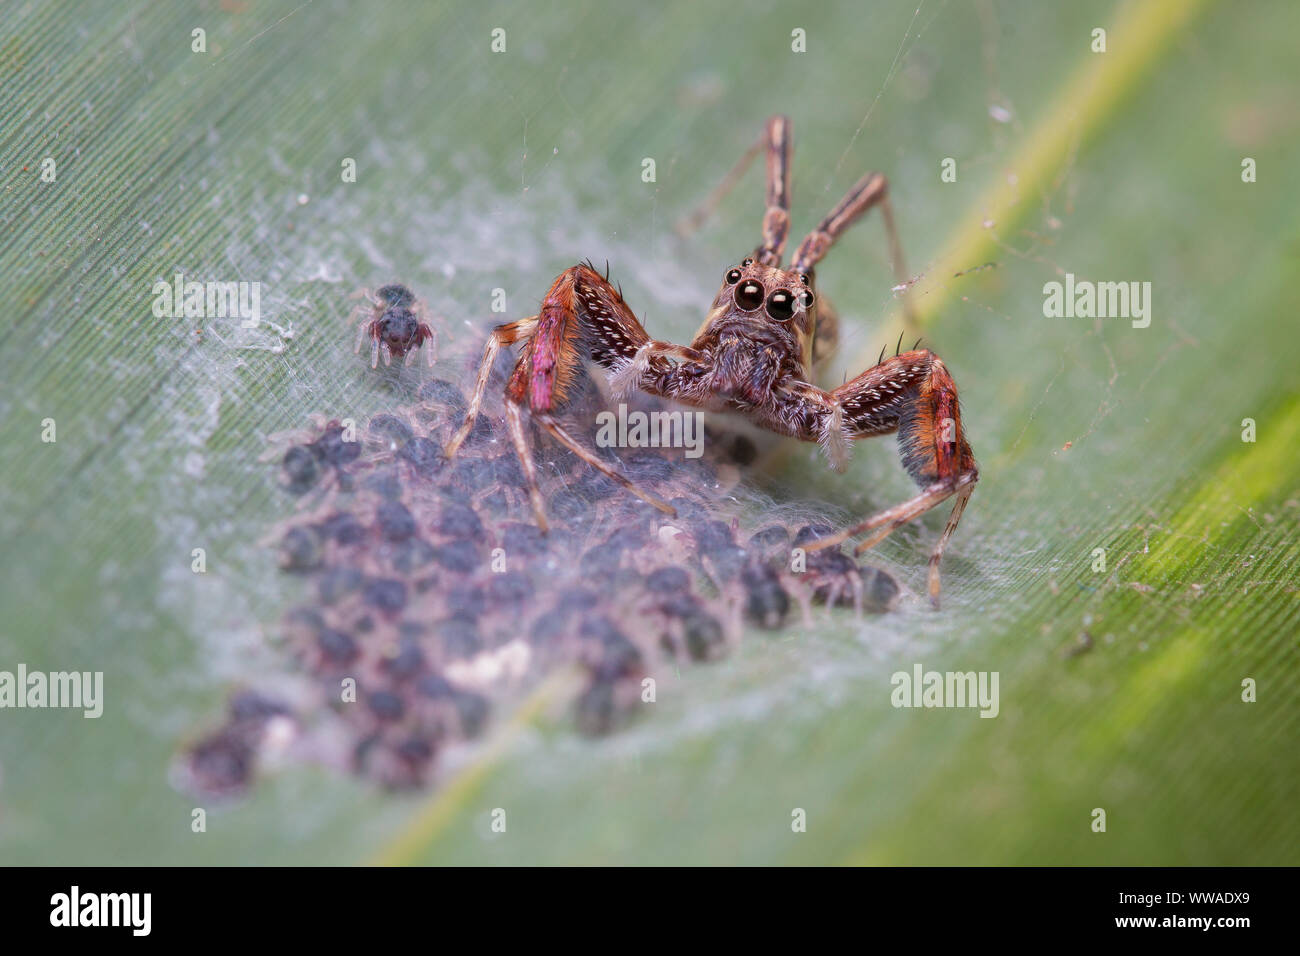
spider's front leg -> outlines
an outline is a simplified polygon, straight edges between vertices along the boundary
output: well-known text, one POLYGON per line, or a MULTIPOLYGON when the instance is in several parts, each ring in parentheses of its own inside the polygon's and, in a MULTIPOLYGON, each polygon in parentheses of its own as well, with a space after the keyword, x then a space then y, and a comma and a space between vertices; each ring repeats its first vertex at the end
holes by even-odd
MULTIPOLYGON (((377 368, 380 352, 381 341, 375 330, 375 320, 368 316, 359 323, 354 348, 354 354, 359 354, 363 343, 368 336, 371 340, 372 344, 371 360, 372 368, 377 368)), ((360 311, 363 307, 359 307, 354 310, 353 317, 360 311)))
POLYGON ((677 514, 670 504, 636 486, 633 482, 575 439, 557 420, 584 359, 590 359, 614 373, 631 368, 644 370, 656 361, 656 347, 676 351, 679 347, 651 340, 615 288, 587 263, 568 269, 555 280, 538 315, 493 329, 486 346, 465 421, 445 450, 448 458, 454 456, 469 434, 478 415, 493 365, 501 346, 524 343, 504 392, 507 427, 524 471, 536 520, 544 531, 548 524, 522 416, 525 408, 541 428, 584 461, 671 517, 677 514))
POLYGON ((895 529, 915 519, 948 498, 957 497, 944 530, 931 555, 929 565, 929 592, 932 605, 939 607, 940 580, 939 567, 946 546, 954 532, 979 476, 974 457, 963 431, 956 386, 942 361, 931 351, 923 349, 904 353, 886 360, 830 393, 808 386, 791 401, 820 407, 816 416, 820 434, 801 436, 824 444, 833 461, 843 457, 848 440, 897 433, 903 465, 922 490, 914 498, 880 512, 842 532, 807 544, 809 552, 837 545, 853 535, 871 532, 855 549, 858 554, 876 545, 895 529))
POLYGON ((416 352, 422 349, 425 354, 427 368, 432 368, 436 365, 438 343, 437 334, 429 320, 428 310, 424 302, 420 301, 411 305, 411 311, 416 321, 415 330, 405 354, 405 366, 411 366, 416 352))

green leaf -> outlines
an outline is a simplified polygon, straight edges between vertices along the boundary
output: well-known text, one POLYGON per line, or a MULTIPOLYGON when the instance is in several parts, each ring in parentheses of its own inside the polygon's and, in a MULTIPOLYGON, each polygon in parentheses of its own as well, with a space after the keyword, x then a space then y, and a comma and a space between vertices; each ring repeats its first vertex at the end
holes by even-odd
MULTIPOLYGON (((1 669, 104 671, 105 714, 0 709, 0 860, 43 863, 424 862, 1296 864, 1296 770, 1300 396, 1296 388, 1297 147, 1290 63, 1300 12, 1293 4, 1215 5, 1157 0, 1119 4, 939 3, 745 8, 714 1, 666 6, 396 4, 374 9, 323 1, 159 8, 142 4, 10 5, 0 17, 0 449, 1 669), (540 686, 484 747, 448 761, 430 794, 394 797, 341 774, 292 766, 261 781, 246 801, 210 809, 207 833, 190 831, 192 800, 169 783, 174 753, 214 720, 230 687, 285 668, 275 623, 300 594, 260 542, 290 507, 259 460, 268 436, 321 415, 360 417, 410 395, 352 355, 349 293, 399 276, 427 298, 449 332, 439 375, 469 367, 503 288, 513 317, 525 315, 559 271, 581 258, 605 259, 654 336, 682 341, 694 331, 724 269, 756 243, 762 177, 749 174, 698 236, 682 241, 671 225, 711 191, 774 111, 794 119, 794 232, 811 227, 867 168, 887 173, 928 341, 956 377, 982 478, 944 563, 944 610, 910 600, 897 613, 863 620, 818 608, 813 628, 749 634, 729 660, 664 676, 653 712, 626 731, 593 743, 573 734, 563 678, 540 686), (263 282, 263 328, 154 317, 152 287, 176 274, 263 282), (1152 323, 1044 317, 1044 285, 1068 274, 1096 281, 1150 281, 1152 323), (1000 713, 891 707, 892 674, 925 670, 999 672, 1000 713), (509 832, 488 836, 488 813, 506 808, 509 832), (945 156, 958 160, 955 184, 938 177, 945 156), (193 548, 207 552, 207 574, 190 572, 193 548), (507 30, 507 52, 490 52, 492 29, 507 30), (1258 183, 1241 181, 1243 158, 1258 162, 1258 183), (1107 53, 1090 51, 1095 27, 1107 29, 1107 53), (806 30, 808 53, 791 52, 793 28, 806 30), (793 809, 807 811, 807 833, 791 832, 793 809), (1092 832, 1093 808, 1106 809, 1107 832, 1092 832), (644 158, 656 159, 657 182, 641 181, 644 158), (191 51, 194 29, 206 30, 207 53, 191 51)), ((774 500, 849 519, 901 501, 912 492, 891 442, 866 442, 837 476, 806 446, 787 444, 749 481, 774 500)), ((862 369, 900 330, 880 226, 866 221, 818 269, 845 327, 834 380, 862 369)), ((871 556, 919 593, 941 516, 898 531, 871 556)))

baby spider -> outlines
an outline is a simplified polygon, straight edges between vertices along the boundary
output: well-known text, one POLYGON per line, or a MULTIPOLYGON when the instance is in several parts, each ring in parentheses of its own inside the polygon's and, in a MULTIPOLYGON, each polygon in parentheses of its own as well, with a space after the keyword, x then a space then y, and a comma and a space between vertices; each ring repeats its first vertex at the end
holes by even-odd
POLYGON ((359 457, 361 449, 352 426, 315 413, 311 416, 312 428, 281 431, 267 436, 271 447, 259 457, 259 461, 269 461, 282 454, 280 484, 292 494, 300 497, 318 484, 322 478, 332 477, 335 487, 346 487, 349 479, 344 469, 359 457))
POLYGON ((851 536, 866 533, 857 554, 952 496, 956 502, 929 560, 929 593, 935 608, 939 602, 941 557, 978 479, 976 464, 962 427, 956 387, 943 362, 929 349, 914 349, 885 359, 835 389, 813 385, 813 369, 822 366, 837 337, 837 319, 825 297, 815 291, 814 269, 837 239, 874 206, 881 210, 898 284, 908 286, 883 174, 868 173, 796 248, 788 269, 782 266, 789 225, 791 131, 789 119, 777 115, 767 121, 764 134, 727 178, 724 190, 762 148, 767 156, 766 207, 759 244, 753 254, 727 270, 709 312, 689 347, 651 339, 617 289, 588 262, 570 268, 555 280, 536 315, 494 328, 488 339, 465 421, 445 451, 452 457, 474 425, 495 358, 502 346, 523 346, 505 387, 505 423, 522 465, 537 523, 545 529, 546 517, 524 426, 524 411, 547 434, 642 499, 669 515, 675 510, 579 443, 559 421, 585 360, 601 366, 616 397, 638 390, 708 410, 737 412, 775 433, 821 444, 834 468, 844 469, 851 440, 897 433, 903 466, 921 489, 916 496, 842 531, 804 544, 808 552, 836 546, 851 536))
MULTIPOLYGON (((389 284, 381 287, 373 294, 363 289, 357 295, 369 301, 369 316, 359 324, 354 351, 359 353, 363 341, 369 336, 372 344, 371 351, 372 368, 377 367, 381 351, 386 366, 391 365, 392 359, 402 359, 404 355, 408 366, 412 360, 415 352, 427 340, 429 344, 426 354, 427 365, 432 368, 436 359, 436 335, 426 319, 424 307, 407 287, 399 284, 389 284)), ((364 312, 367 306, 361 305, 357 309, 364 312)))

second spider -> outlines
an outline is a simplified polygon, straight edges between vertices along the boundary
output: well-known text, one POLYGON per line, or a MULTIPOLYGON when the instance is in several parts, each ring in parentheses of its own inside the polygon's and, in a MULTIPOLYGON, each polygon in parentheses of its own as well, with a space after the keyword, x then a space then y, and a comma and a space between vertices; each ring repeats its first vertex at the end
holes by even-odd
MULTIPOLYGON (((436 335, 424 316, 424 307, 406 286, 399 284, 389 284, 381 287, 373 294, 364 289, 358 295, 365 298, 369 305, 369 315, 359 324, 354 351, 359 352, 364 341, 370 338, 372 368, 377 367, 381 354, 387 367, 395 357, 400 360, 404 357, 409 366, 417 349, 427 342, 425 353, 428 367, 432 367, 436 360, 436 335)), ((358 308, 364 311, 367 306, 363 305, 358 308)))

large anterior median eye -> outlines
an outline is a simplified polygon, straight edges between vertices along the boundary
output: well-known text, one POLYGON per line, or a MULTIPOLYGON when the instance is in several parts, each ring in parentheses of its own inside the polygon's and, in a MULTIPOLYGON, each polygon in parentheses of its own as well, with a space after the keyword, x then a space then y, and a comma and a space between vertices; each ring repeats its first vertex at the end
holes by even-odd
POLYGON ((777 289, 771 293, 767 300, 766 309, 769 316, 778 321, 788 321, 794 313, 794 294, 788 289, 777 289))
POLYGON ((754 311, 762 306, 764 294, 764 287, 758 282, 752 279, 741 282, 736 288, 734 294, 734 300, 739 309, 745 311, 754 311))
POLYGON ((733 285, 740 280, 742 274, 740 269, 733 268, 725 274, 725 280, 728 285, 733 285))

